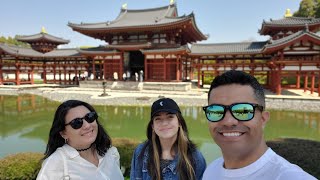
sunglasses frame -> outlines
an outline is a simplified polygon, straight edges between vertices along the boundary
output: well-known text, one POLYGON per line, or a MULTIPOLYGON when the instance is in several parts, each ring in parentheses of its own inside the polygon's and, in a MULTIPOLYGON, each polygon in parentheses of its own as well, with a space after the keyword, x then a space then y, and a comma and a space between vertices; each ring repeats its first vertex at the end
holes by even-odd
POLYGON ((91 123, 98 119, 98 116, 96 112, 93 111, 88 113, 83 117, 81 118, 76 118, 70 121, 69 123, 65 124, 65 126, 69 125, 74 129, 80 129, 83 125, 83 120, 85 120, 89 123, 91 123), (80 121, 81 125, 81 126, 77 128, 76 126, 75 128, 76 121, 80 121), (92 113, 92 119, 94 120, 91 120, 89 116, 91 115, 92 113))
POLYGON ((213 122, 218 122, 224 119, 226 113, 229 109, 231 116, 232 114, 232 117, 239 121, 249 121, 253 119, 254 117, 254 113, 255 115, 256 108, 260 110, 262 112, 264 109, 265 108, 261 105, 253 103, 243 102, 239 102, 241 103, 234 103, 230 105, 215 104, 207 105, 209 106, 204 106, 203 109, 205 113, 205 115, 208 121, 213 122), (251 105, 253 108, 253 114, 252 118, 245 120, 238 119, 233 113, 231 109, 232 109, 233 106, 238 105, 240 104, 244 104, 251 105), (221 119, 214 121, 209 119, 207 113, 207 109, 211 106, 212 106, 214 105, 218 106, 223 107, 224 112, 222 117, 221 118, 221 119))

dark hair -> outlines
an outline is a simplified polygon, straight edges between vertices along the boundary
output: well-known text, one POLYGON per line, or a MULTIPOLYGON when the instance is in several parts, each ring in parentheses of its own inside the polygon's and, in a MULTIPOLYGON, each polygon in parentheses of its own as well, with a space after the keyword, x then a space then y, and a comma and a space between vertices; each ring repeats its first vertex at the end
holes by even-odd
POLYGON ((226 71, 226 72, 218 76, 212 81, 210 89, 208 93, 208 101, 210 98, 210 94, 212 90, 212 89, 216 88, 220 86, 227 85, 235 84, 244 85, 248 85, 252 88, 254 92, 255 98, 259 103, 261 105, 265 107, 265 96, 263 88, 260 83, 259 83, 255 77, 242 71, 232 70, 228 71, 226 71))
MULTIPOLYGON (((89 104, 85 102, 77 100, 69 100, 64 102, 57 108, 57 109, 55 113, 52 125, 50 130, 48 142, 45 153, 44 152, 45 157, 42 159, 44 159, 48 158, 51 154, 55 152, 57 148, 61 147, 65 144, 65 140, 64 139, 59 133, 65 129, 65 118, 70 109, 80 106, 84 106, 90 110, 92 112, 96 112, 94 108, 89 104)), ((112 142, 111 143, 111 139, 103 127, 102 127, 97 118, 96 121, 98 126, 98 130, 97 137, 94 143, 97 152, 100 156, 104 156, 107 151, 111 146, 112 142)))
MULTIPOLYGON (((179 175, 179 179, 195 180, 195 175, 196 167, 195 169, 196 164, 195 163, 192 155, 196 150, 196 146, 189 138, 188 131, 185 120, 179 111, 176 114, 181 127, 178 131, 178 136, 172 148, 177 150, 178 159, 177 172, 179 175), (186 153, 182 153, 181 149, 184 149, 178 144, 182 144, 187 150, 186 153), (184 138, 185 142, 178 142, 183 141, 184 138), (185 137, 179 137, 183 135, 185 137)), ((158 177, 159 175, 162 176, 160 172, 157 172, 157 165, 159 170, 160 165, 159 161, 154 160, 161 158, 162 151, 159 138, 156 134, 154 138, 152 138, 154 132, 152 126, 154 121, 151 119, 147 127, 147 132, 146 132, 148 140, 146 141, 144 146, 139 156, 141 162, 144 155, 145 151, 147 151, 149 156, 147 162, 148 171, 151 178, 156 180, 158 179, 162 179, 162 177, 158 177), (159 157, 154 157, 154 151, 156 151, 159 157), (156 147, 156 149, 153 148, 156 147)))

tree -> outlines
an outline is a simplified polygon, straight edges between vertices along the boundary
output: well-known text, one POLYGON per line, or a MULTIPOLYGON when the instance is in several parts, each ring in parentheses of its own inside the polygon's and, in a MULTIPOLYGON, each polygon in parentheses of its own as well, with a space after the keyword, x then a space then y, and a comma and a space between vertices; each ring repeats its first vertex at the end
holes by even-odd
POLYGON ((300 17, 315 17, 316 8, 317 2, 319 0, 303 0, 300 2, 300 6, 298 11, 293 14, 293 16, 300 17))

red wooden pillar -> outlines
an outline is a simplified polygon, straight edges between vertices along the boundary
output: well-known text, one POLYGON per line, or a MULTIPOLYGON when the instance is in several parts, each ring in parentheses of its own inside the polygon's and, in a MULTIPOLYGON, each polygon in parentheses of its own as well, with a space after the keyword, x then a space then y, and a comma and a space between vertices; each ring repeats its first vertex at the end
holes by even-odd
POLYGON ((296 88, 298 88, 299 90, 300 86, 300 71, 297 72, 296 81, 296 88))
POLYGON ((180 76, 181 68, 180 69, 179 62, 180 56, 176 55, 177 56, 176 61, 176 80, 179 81, 180 80, 180 76))
MULTIPOLYGON (((148 72, 149 74, 148 69, 148 64, 147 57, 146 56, 148 55, 145 55, 144 64, 144 75, 145 77, 144 78, 146 82, 149 78, 148 77, 148 72)), ((138 73, 139 75, 139 72, 138 73)))
POLYGON ((281 95, 281 70, 279 66, 279 69, 277 71, 276 76, 277 74, 276 88, 276 93, 277 95, 281 95))
POLYGON ((15 68, 16 66, 15 77, 15 81, 16 85, 20 85, 20 66, 17 62, 16 64, 15 68))
POLYGON ((163 80, 166 81, 167 80, 166 76, 167 78, 167 65, 166 60, 166 56, 164 53, 163 58, 164 56, 163 63, 163 80))
POLYGON ((47 65, 43 64, 43 83, 47 84, 45 83, 47 83, 46 72, 46 66, 47 65))
POLYGON ((67 83, 67 77, 66 66, 63 67, 64 81, 65 86, 67 83))
POLYGON ((320 72, 319 70, 318 79, 318 95, 320 98, 320 72))
POLYGON ((56 64, 54 64, 53 67, 53 79, 54 77, 53 81, 55 85, 56 83, 56 64))
POLYGON ((314 91, 315 81, 315 75, 313 71, 311 74, 311 93, 312 95, 314 91))
POLYGON ((95 61, 96 60, 92 59, 92 69, 93 79, 96 80, 96 76, 95 65, 95 61))
POLYGON ((197 65, 196 65, 198 73, 198 88, 200 88, 200 67, 199 63, 200 65, 199 61, 197 65))
POLYGON ((3 68, 2 64, 2 61, 0 58, 0 85, 4 84, 3 83, 3 73, 2 66, 3 68))
POLYGON ((123 72, 124 74, 123 70, 124 66, 123 68, 124 62, 124 52, 121 52, 120 58, 119 69, 119 78, 120 80, 124 80, 123 77, 123 72))
POLYGON ((31 66, 31 83, 33 86, 34 82, 34 66, 31 66))
POLYGON ((103 72, 104 80, 108 79, 107 78, 107 62, 106 61, 108 60, 104 59, 103 62, 103 72))
POLYGON ((308 87, 308 75, 309 74, 305 73, 304 86, 304 92, 306 92, 308 87))

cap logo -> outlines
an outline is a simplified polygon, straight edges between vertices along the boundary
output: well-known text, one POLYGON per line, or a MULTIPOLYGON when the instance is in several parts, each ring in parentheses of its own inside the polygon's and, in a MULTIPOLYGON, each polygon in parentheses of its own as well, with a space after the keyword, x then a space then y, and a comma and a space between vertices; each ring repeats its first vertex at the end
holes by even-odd
POLYGON ((162 105, 163 107, 163 101, 162 101, 159 103, 161 107, 162 105))

